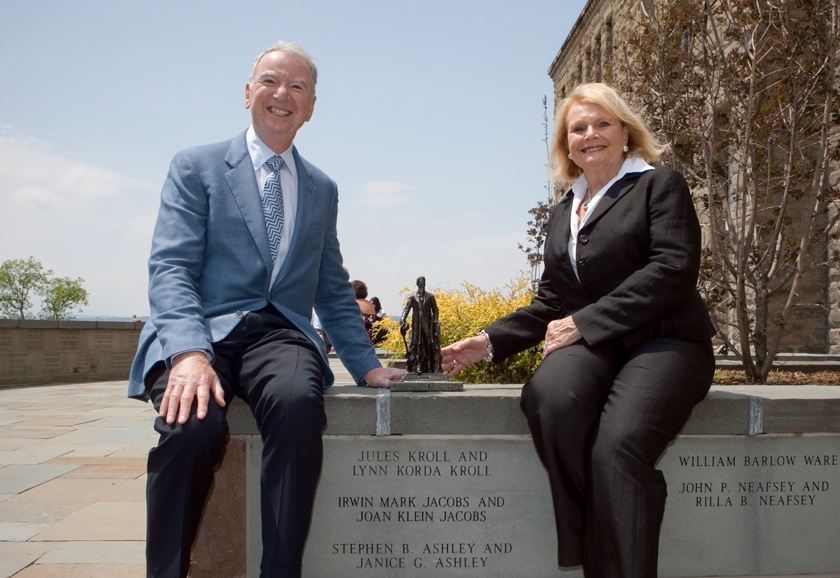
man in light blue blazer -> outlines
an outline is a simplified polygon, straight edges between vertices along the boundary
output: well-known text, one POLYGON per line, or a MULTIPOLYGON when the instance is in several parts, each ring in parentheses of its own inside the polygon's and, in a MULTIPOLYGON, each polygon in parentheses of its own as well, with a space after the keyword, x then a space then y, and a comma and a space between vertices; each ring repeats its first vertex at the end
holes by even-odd
POLYGON ((313 115, 317 70, 306 52, 295 43, 281 42, 256 57, 245 91, 245 107, 251 111, 252 127, 229 141, 184 150, 174 157, 162 193, 149 264, 151 317, 143 329, 130 377, 128 396, 152 401, 159 413, 154 425, 161 438, 149 454, 147 492, 147 577, 186 577, 190 552, 213 475, 228 435, 225 408, 235 395, 244 399, 253 411, 264 442, 261 488, 263 542, 262 577, 300 576, 303 551, 322 460, 322 433, 326 423, 322 393, 334 381, 320 339, 309 322, 314 308, 343 363, 360 386, 387 387, 405 371, 381 367, 367 336, 339 249, 336 232, 337 186, 330 178, 300 156, 292 142, 298 130, 313 115))

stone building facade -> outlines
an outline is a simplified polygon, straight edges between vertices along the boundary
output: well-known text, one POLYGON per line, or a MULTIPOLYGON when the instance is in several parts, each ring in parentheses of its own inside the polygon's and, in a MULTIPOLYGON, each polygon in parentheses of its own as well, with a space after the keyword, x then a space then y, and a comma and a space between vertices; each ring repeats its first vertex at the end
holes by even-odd
MULTIPOLYGON (((553 82, 555 107, 577 85, 583 82, 605 82, 616 86, 621 91, 624 59, 623 44, 635 28, 635 23, 643 16, 641 4, 638 0, 589 0, 551 65, 548 72, 553 82)), ((840 354, 840 264, 831 257, 840 253, 840 241, 828 241, 828 266, 810 272, 806 285, 800 293, 799 301, 783 342, 782 351, 817 354, 840 354)), ((831 170, 830 183, 834 186, 840 186, 840 164, 835 163, 831 170)), ((835 130, 834 139, 840 138, 840 134, 835 130)))

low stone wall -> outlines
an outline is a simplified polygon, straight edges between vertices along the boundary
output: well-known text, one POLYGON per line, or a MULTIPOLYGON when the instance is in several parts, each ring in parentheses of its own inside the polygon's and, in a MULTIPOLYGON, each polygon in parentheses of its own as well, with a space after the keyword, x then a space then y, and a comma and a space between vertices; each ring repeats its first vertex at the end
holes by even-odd
MULTIPOLYGON (((329 422, 325 437, 325 460, 304 561, 304 575, 311 578, 398 577, 581 577, 581 570, 557 571, 554 523, 546 475, 537 458, 519 407, 520 386, 491 385, 465 386, 465 392, 377 394, 374 390, 338 385, 324 396, 329 422), (391 436, 375 436, 377 415, 389 406, 391 436)), ((837 547, 837 522, 840 518, 840 387, 784 386, 715 386, 659 462, 670 487, 660 546, 660 575, 673 577, 835 574, 840 568, 840 551, 837 547)), ((260 554, 259 483, 261 442, 249 409, 237 399, 230 408, 231 439, 217 476, 194 552, 193 577, 257 577, 260 554)))
POLYGON ((136 350, 142 322, 31 321, 11 320, 0 320, 0 387, 75 382, 86 382, 127 379, 131 363, 136 350))

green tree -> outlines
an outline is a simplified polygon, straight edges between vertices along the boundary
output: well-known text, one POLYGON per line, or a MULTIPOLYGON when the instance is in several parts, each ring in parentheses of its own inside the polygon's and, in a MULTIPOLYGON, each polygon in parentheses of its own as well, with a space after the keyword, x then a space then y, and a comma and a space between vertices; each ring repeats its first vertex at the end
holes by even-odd
POLYGON ((82 278, 72 279, 68 277, 61 278, 50 278, 40 289, 42 301, 41 317, 45 319, 61 320, 74 318, 73 310, 78 308, 81 313, 81 305, 88 305, 89 294, 83 287, 84 280, 82 278))
POLYGON ((652 128, 673 145, 667 161, 691 181, 706 234, 701 286, 727 348, 741 358, 749 380, 763 384, 795 318, 795 309, 809 278, 824 286, 828 262, 839 258, 827 252, 838 235, 839 189, 830 182, 830 162, 840 160, 837 78, 838 0, 642 0, 637 32, 626 46, 626 91, 645 109, 652 128))
POLYGON ((33 294, 41 292, 45 286, 52 271, 44 269, 43 265, 32 257, 27 260, 14 259, 3 262, 0 266, 0 314, 10 318, 26 319, 27 312, 32 306, 31 298, 33 294))

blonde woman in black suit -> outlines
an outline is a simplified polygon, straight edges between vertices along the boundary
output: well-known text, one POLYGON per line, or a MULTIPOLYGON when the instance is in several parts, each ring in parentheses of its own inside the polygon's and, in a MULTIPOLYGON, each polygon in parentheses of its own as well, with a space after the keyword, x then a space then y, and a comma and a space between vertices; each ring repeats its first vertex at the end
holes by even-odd
POLYGON ((659 536, 667 492, 665 480, 655 464, 710 388, 715 365, 710 341, 715 331, 696 287, 701 253, 700 226, 685 179, 672 169, 653 165, 663 151, 642 120, 614 89, 601 83, 579 85, 559 106, 552 146, 557 178, 575 182, 551 213, 545 248, 545 270, 534 302, 491 324, 480 334, 442 349, 442 366, 452 375, 485 357, 498 361, 543 341, 543 361, 523 389, 521 401, 538 455, 548 471, 557 528, 559 566, 582 566, 586 577, 656 577, 659 536))

